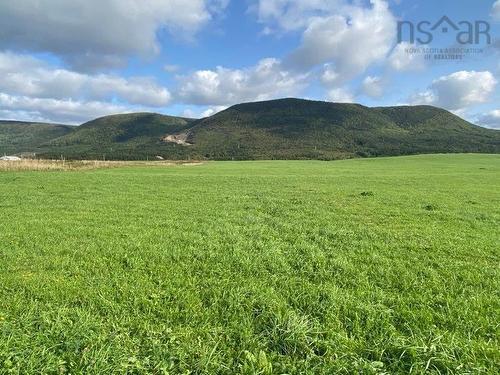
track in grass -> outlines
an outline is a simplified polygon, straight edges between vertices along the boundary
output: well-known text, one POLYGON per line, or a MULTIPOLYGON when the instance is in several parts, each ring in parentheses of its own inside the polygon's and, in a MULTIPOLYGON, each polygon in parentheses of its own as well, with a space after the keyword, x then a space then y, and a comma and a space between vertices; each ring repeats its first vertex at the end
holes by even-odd
POLYGON ((145 166, 76 171, 0 172, 0 373, 200 373, 212 374, 325 373, 496 373, 499 367, 500 275, 500 157, 491 155, 431 155, 425 156, 322 162, 313 161, 217 162, 194 166, 145 166))

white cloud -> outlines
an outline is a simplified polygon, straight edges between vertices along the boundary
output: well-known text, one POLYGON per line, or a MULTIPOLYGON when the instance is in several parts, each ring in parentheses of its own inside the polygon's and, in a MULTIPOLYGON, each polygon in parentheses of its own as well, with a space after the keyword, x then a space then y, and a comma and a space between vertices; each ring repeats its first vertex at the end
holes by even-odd
POLYGON ((151 78, 134 78, 126 79, 115 76, 110 76, 100 75, 95 77, 85 77, 88 81, 89 92, 97 98, 105 99, 115 95, 131 104, 141 105, 153 107, 162 107, 169 104, 171 98, 171 94, 166 88, 158 86, 151 78))
POLYGON ((52 67, 42 61, 26 55, 20 55, 9 53, 0 53, 0 91, 8 94, 42 98, 81 100, 112 100, 117 99, 131 104, 154 107, 161 107, 170 103, 171 95, 167 89, 158 85, 150 78, 135 77, 126 79, 118 76, 102 74, 96 75, 90 75, 52 67))
POLYGON ((337 89, 333 89, 328 92, 328 100, 333 102, 342 103, 352 103, 354 102, 354 98, 352 94, 348 90, 341 88, 335 88, 337 89))
POLYGON ((441 77, 433 82, 427 90, 416 94, 410 98, 411 104, 426 104, 439 106, 451 110, 458 110, 466 108, 471 105, 486 102, 496 87, 497 81, 491 72, 487 71, 478 72, 474 71, 459 71, 446 76, 441 77))
POLYGON ((164 65, 163 69, 167 72, 169 73, 173 73, 177 72, 180 68, 178 65, 166 64, 168 65, 164 65))
POLYGON ((493 4, 492 8, 491 15, 494 20, 499 21, 500 21, 500 0, 498 0, 493 4))
POLYGON ((283 69, 281 62, 276 59, 268 58, 260 61, 256 66, 245 69, 229 69, 222 67, 218 67, 214 70, 201 70, 187 76, 180 77, 180 84, 178 90, 178 99, 186 103, 199 105, 226 106, 246 101, 263 100, 293 95, 300 91, 304 86, 307 74, 294 74, 283 69))
POLYGON ((332 86, 336 84, 336 83, 339 79, 339 74, 335 71, 335 67, 331 64, 325 64, 323 67, 323 71, 321 75, 321 82, 326 86, 332 86))
POLYGON ((134 111, 128 107, 109 103, 93 101, 85 101, 63 100, 48 98, 33 98, 25 96, 16 96, 0 93, 0 113, 7 114, 13 114, 7 118, 19 119, 19 117, 29 120, 34 120, 38 121, 42 120, 58 122, 79 124, 94 118, 115 113, 122 113, 134 111))
POLYGON ((384 87, 383 81, 381 77, 376 77, 368 76, 363 80, 362 87, 362 92, 366 95, 372 98, 379 98, 383 96, 384 91, 384 87))
POLYGON ((197 113, 190 108, 186 108, 188 109, 184 109, 180 115, 181 117, 188 118, 198 118, 200 117, 196 114, 197 113))
POLYGON ((427 91, 419 92, 411 96, 409 100, 410 101, 409 105, 438 105, 437 103, 439 99, 439 96, 432 90, 425 90, 427 91))
POLYGON ((398 71, 418 71, 424 69, 426 64, 425 63, 424 55, 417 52, 416 46, 411 44, 407 42, 403 42, 396 45, 396 46, 391 53, 388 59, 390 67, 398 71))
POLYGON ((182 117, 189 118, 193 118, 197 119, 202 118, 209 117, 228 108, 227 106, 212 106, 205 109, 201 109, 199 108, 195 110, 193 108, 189 108, 185 109, 182 113, 182 117))
POLYGON ((116 66, 122 64, 127 57, 132 55, 151 56, 158 52, 157 32, 162 29, 170 30, 174 35, 192 36, 204 26, 222 9, 227 5, 228 0, 73 0, 17 0, 0 2, 0 47, 11 49, 47 52, 51 52, 61 57, 75 68, 88 70, 105 66, 116 66))
POLYGON ((275 28, 286 31, 290 31, 304 28, 308 26, 311 18, 329 15, 341 6, 344 6, 345 1, 341 0, 259 0, 257 10, 259 21, 273 26, 264 28, 269 31, 275 28))
POLYGON ((319 64, 330 63, 336 74, 335 84, 340 84, 362 73, 371 65, 384 60, 394 43, 396 30, 396 20, 390 11, 386 2, 381 0, 371 0, 372 8, 366 8, 354 6, 341 8, 338 13, 329 16, 312 18, 303 34, 301 46, 290 56, 289 63, 296 67, 303 69, 309 69, 319 64))
POLYGON ((204 111, 201 115, 202 118, 211 116, 228 108, 227 106, 214 106, 216 107, 211 107, 204 111))
POLYGON ((171 94, 167 89, 158 85, 151 78, 137 77, 125 78, 113 75, 102 74, 94 75, 80 73, 51 66, 43 61, 28 55, 20 55, 7 52, 0 53, 0 114, 2 118, 19 118, 28 120, 79 123, 101 116, 109 114, 163 107, 169 104, 171 100, 171 94))
POLYGON ((25 111, 17 110, 8 110, 0 109, 0 119, 5 120, 17 121, 38 122, 50 122, 50 120, 42 116, 38 113, 29 112, 25 111))
POLYGON ((495 129, 500 129, 500 109, 498 110, 494 110, 490 112, 480 116, 476 122, 480 125, 495 129))

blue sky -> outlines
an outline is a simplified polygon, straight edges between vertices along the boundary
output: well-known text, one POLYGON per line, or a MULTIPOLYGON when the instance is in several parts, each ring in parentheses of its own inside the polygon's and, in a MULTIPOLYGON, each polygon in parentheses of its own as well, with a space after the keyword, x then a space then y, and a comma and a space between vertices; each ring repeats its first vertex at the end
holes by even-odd
POLYGON ((370 106, 409 104, 426 104, 440 106, 483 126, 500 128, 500 0, 455 1, 363 0, 74 0, 18 0, 0 3, 0 118, 79 124, 96 117, 120 112, 149 111, 192 117, 203 117, 240 102, 287 97, 298 97, 318 100, 356 102, 370 106), (452 28, 446 34, 439 28, 434 31, 432 44, 412 45, 406 34, 400 44, 397 38, 397 21, 428 22, 434 25, 444 14, 455 23, 485 21, 490 27, 491 44, 482 36, 479 43, 460 45, 455 41, 456 33, 452 28), (442 49, 450 47, 477 48, 479 53, 460 52, 461 59, 434 60, 435 53, 424 54, 422 48, 442 49))

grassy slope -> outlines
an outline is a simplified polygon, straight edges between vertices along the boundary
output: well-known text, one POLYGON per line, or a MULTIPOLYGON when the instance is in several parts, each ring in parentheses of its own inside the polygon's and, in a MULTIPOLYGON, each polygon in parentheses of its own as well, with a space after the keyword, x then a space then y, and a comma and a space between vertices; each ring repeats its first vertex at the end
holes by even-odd
POLYGON ((38 145, 71 132, 75 128, 67 125, 33 123, 13 121, 0 121, 0 155, 25 152, 34 152, 38 145))
POLYGON ((475 126, 444 110, 429 106, 370 108, 354 104, 344 104, 309 101, 294 99, 284 99, 272 101, 237 105, 211 117, 197 122, 191 132, 190 141, 196 145, 195 149, 203 156, 218 159, 334 159, 357 156, 403 155, 408 154, 446 152, 471 152, 500 153, 500 132, 475 126))
POLYGON ((180 131, 188 126, 192 120, 151 113, 135 113, 133 114, 115 115, 103 117, 84 124, 79 127, 72 133, 56 139, 41 146, 45 157, 57 156, 62 154, 69 158, 84 159, 100 159, 104 157, 108 159, 145 159, 160 155, 174 159, 185 158, 188 150, 181 146, 162 142, 161 138, 166 134, 180 131))
POLYGON ((32 172, 0 173, 0 204, 4 220, 0 221, 0 372, 27 373, 108 373, 114 372, 147 373, 272 373, 364 373, 447 373, 496 373, 500 365, 498 331, 500 316, 500 245, 500 156, 483 155, 444 155, 323 162, 220 162, 197 166, 129 168, 75 172, 32 172))

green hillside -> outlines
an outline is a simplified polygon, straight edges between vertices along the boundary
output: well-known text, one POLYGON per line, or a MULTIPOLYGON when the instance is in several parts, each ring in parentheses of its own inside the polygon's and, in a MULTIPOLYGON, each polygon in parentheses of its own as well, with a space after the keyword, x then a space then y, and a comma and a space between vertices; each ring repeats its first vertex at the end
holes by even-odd
POLYGON ((27 152, 34 152, 38 145, 49 141, 55 138, 63 136, 71 132, 74 127, 64 125, 13 121, 0 121, 0 156, 7 154, 27 152))
POLYGON ((179 145, 163 142, 162 138, 165 134, 185 130, 193 120, 150 113, 135 113, 131 114, 114 115, 103 117, 83 124, 68 134, 41 145, 40 148, 46 157, 63 155, 68 158, 85 159, 107 158, 112 159, 144 159, 158 155, 177 159, 187 157, 187 150, 179 145))
POLYGON ((404 107, 370 108, 355 104, 345 104, 288 99, 237 105, 206 119, 196 122, 188 136, 188 140, 202 156, 214 159, 333 159, 360 156, 378 156, 426 153, 475 152, 496 153, 500 152, 500 132, 475 126, 445 110, 428 106, 404 107))
POLYGON ((339 159, 356 157, 391 156, 427 153, 500 153, 500 132, 476 126, 445 110, 429 106, 411 106, 371 108, 356 104, 345 104, 293 99, 283 99, 263 102, 240 104, 205 119, 194 120, 151 113, 139 113, 108 116, 94 120, 77 127, 46 125, 29 128, 23 125, 0 133, 0 145, 4 146, 0 152, 10 153, 27 151, 36 152, 43 157, 50 158, 92 159, 141 160, 161 156, 166 159, 203 159, 226 160, 279 159, 339 159))

